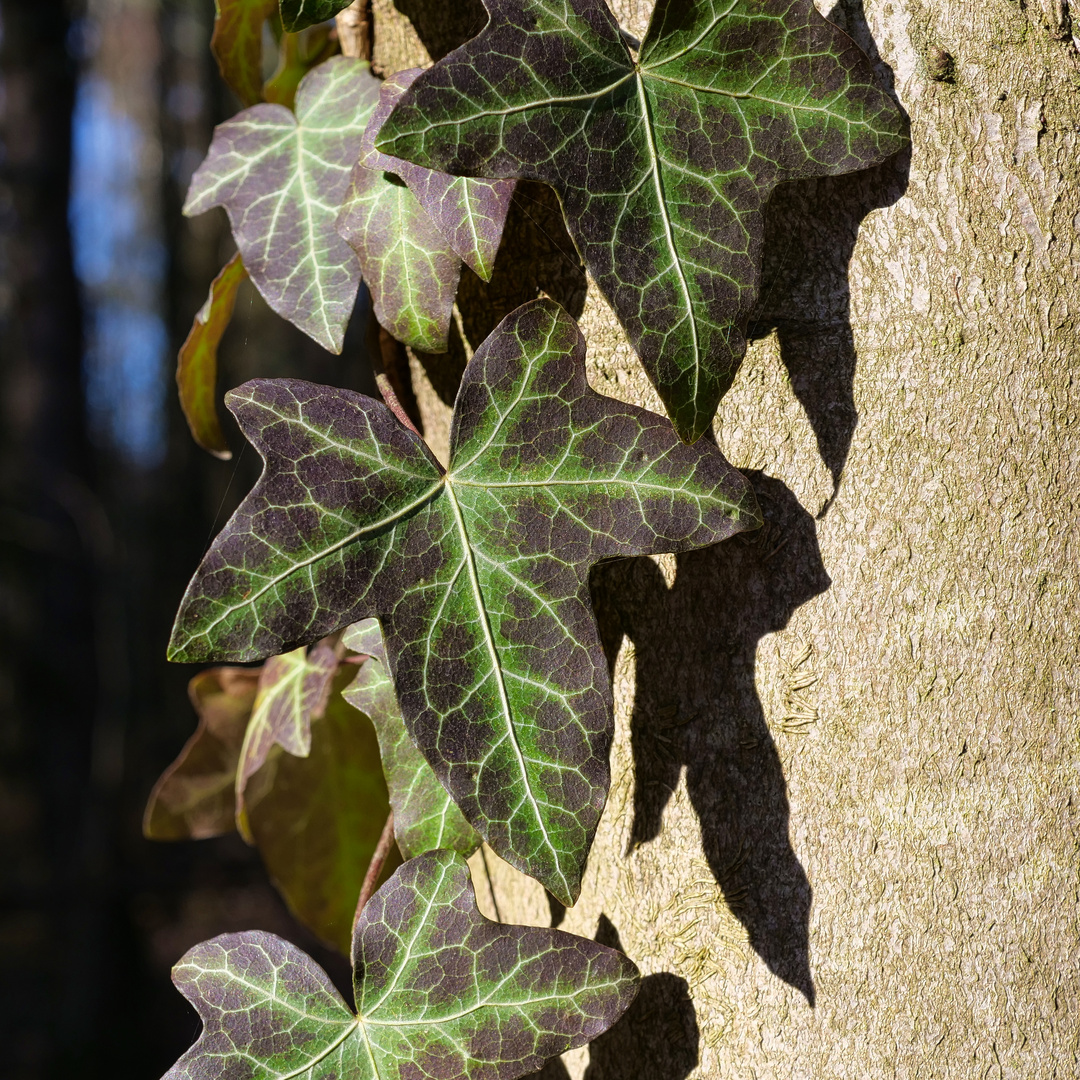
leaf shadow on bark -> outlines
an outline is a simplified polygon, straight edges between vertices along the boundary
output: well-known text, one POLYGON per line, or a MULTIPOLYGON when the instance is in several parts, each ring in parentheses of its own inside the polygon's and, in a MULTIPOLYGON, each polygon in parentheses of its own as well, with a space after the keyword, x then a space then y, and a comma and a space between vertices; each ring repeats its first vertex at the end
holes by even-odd
MULTIPOLYGON (((871 211, 893 205, 907 189, 911 151, 902 151, 875 167, 841 176, 817 178, 780 184, 764 210, 765 230, 759 299, 748 325, 747 337, 751 342, 777 332, 780 354, 794 392, 805 411, 815 435, 821 458, 831 475, 834 490, 817 515, 822 518, 837 495, 858 419, 853 390, 857 356, 850 319, 849 267, 861 222, 871 211)), ((827 17, 851 36, 869 57, 883 88, 892 95, 893 72, 881 59, 863 13, 862 0, 839 0, 827 17)))
MULTIPOLYGON (((637 997, 622 1018, 610 1029, 591 1043, 589 1048, 590 1062, 584 1074, 586 1080, 684 1080, 699 1062, 699 1032, 695 1008, 685 979, 668 972, 660 972, 643 977, 637 997)), ((617 930, 605 914, 599 920, 596 939, 599 943, 622 950, 617 930)))
POLYGON ((814 520, 782 482, 763 474, 750 474, 766 522, 762 529, 710 548, 677 556, 675 580, 670 590, 657 564, 644 557, 596 567, 590 580, 604 647, 612 665, 623 634, 634 644, 636 690, 630 728, 636 779, 630 849, 658 838, 663 812, 685 768, 687 791, 700 823, 704 856, 731 912, 745 928, 751 945, 772 972, 801 992, 812 1006, 816 997, 809 961, 808 926, 813 891, 789 840, 789 805, 781 761, 754 684, 756 648, 762 637, 785 627, 796 609, 831 585, 820 556, 814 520))
POLYGON ((433 61, 438 61, 451 51, 478 34, 488 22, 488 15, 481 0, 455 0, 445 3, 434 3, 430 0, 393 0, 394 7, 409 20, 433 61))
POLYGON ((587 287, 584 268, 564 224, 556 193, 544 184, 518 180, 490 282, 485 282, 468 267, 464 265, 456 303, 462 325, 452 324, 448 353, 440 354, 415 353, 436 393, 445 404, 452 406, 467 362, 466 341, 470 352, 478 348, 508 313, 545 292, 577 319, 584 309, 587 287))
MULTIPOLYGON (((668 972, 645 975, 633 1003, 616 1024, 589 1044, 589 1062, 583 1080, 684 1080, 698 1063, 700 1042, 696 1011, 685 979, 668 972)), ((617 930, 606 915, 600 914, 595 940, 601 944, 624 951, 617 930)), ((522 1080, 569 1080, 569 1073, 561 1058, 553 1058, 542 1069, 522 1080)))

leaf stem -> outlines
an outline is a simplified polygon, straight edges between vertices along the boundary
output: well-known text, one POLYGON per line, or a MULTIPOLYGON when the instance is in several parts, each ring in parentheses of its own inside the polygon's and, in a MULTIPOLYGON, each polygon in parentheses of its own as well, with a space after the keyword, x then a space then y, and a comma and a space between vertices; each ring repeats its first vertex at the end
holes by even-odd
POLYGON ((394 816, 391 808, 381 834, 364 879, 357 903, 353 925, 353 935, 355 935, 356 927, 363 910, 374 891, 387 857, 395 841, 394 830, 394 816))
POLYGON ((403 407, 392 386, 388 375, 384 372, 379 372, 376 376, 376 382, 381 395, 385 403, 400 423, 418 436, 423 437, 403 407))

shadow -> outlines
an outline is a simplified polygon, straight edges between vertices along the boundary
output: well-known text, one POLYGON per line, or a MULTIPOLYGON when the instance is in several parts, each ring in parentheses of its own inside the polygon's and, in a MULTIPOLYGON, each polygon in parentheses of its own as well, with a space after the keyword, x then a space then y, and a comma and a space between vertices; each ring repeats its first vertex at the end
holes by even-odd
MULTIPOLYGON (((590 1044, 590 1063, 584 1074, 585 1080, 683 1080, 697 1065, 699 1057, 699 1034, 695 1010, 686 980, 667 972, 649 975, 643 979, 637 996, 623 1017, 610 1029, 590 1044)), ((601 915, 595 940, 610 947, 621 949, 617 932, 606 916, 601 915)))
POLYGON ((429 0, 393 0, 394 7, 411 22, 420 40, 434 61, 440 60, 448 53, 479 33, 487 23, 488 17, 481 0, 455 0, 451 3, 433 3, 429 0))
POLYGON ((457 300, 465 340, 456 325, 452 325, 448 353, 440 354, 414 353, 443 403, 452 405, 467 361, 466 343, 473 352, 512 310, 544 293, 552 298, 577 319, 584 309, 587 286, 584 268, 565 227, 557 196, 551 188, 535 182, 519 181, 516 186, 490 282, 485 282, 468 267, 463 265, 457 300))
MULTIPOLYGON (((747 340, 761 339, 776 330, 782 359, 795 394, 804 408, 815 435, 820 455, 831 475, 834 490, 817 515, 823 517, 837 494, 858 419, 853 390, 857 358, 850 321, 849 265, 861 222, 872 210, 892 205, 905 193, 911 152, 902 151, 873 168, 837 177, 825 177, 780 184, 767 204, 759 300, 749 320, 747 340)), ((863 13, 862 0, 840 0, 827 17, 852 37, 871 60, 881 86, 892 94, 893 73, 880 58, 863 13)))
POLYGON ((631 848, 658 836, 664 809, 685 768, 688 793, 700 821, 704 855, 730 909, 747 930, 751 945, 773 973, 803 993, 812 1006, 815 995, 809 963, 808 934, 812 889, 789 841, 789 807, 783 770, 754 683, 756 649, 763 636, 784 628, 797 607, 826 590, 831 583, 821 561, 814 521, 782 482, 762 474, 750 474, 766 522, 760 530, 715 546, 677 556, 677 574, 670 590, 656 564, 645 558, 597 566, 591 582, 603 643, 612 664, 623 633, 634 643, 636 658, 636 694, 631 726, 635 784, 631 848))

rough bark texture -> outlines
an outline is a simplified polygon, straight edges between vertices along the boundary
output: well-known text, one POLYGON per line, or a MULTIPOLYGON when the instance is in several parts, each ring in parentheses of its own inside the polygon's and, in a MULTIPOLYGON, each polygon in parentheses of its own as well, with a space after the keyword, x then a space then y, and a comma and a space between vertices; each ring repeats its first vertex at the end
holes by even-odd
MULTIPOLYGON (((613 661, 617 721, 612 791, 577 907, 555 912, 539 888, 487 855, 492 899, 503 919, 546 923, 622 945, 649 977, 631 1014, 605 1038, 568 1058, 569 1072, 596 1080, 701 1077, 1071 1077, 1077 1074, 1080 953, 1076 790, 1078 652, 1076 487, 1080 474, 1076 377, 1080 201, 1080 63, 1064 1, 843 0, 823 10, 870 52, 912 119, 913 152, 859 176, 789 185, 771 202, 764 286, 747 359, 717 418, 717 441, 734 463, 753 472, 768 524, 759 534, 685 557, 627 562, 596 575, 595 595, 613 661)), ((514 297, 542 287, 571 306, 590 342, 590 379, 600 391, 656 408, 657 402, 607 306, 582 277, 542 194, 528 193, 498 279, 487 292, 470 283, 460 305, 466 347, 514 297), (545 241, 545 263, 524 244, 545 241)), ((479 1, 375 0, 375 64, 387 72, 438 56, 484 23, 479 1)), ((442 451, 456 358, 412 358, 427 433, 442 451)), ((651 5, 645 0, 612 3, 625 27, 640 36, 651 5)))

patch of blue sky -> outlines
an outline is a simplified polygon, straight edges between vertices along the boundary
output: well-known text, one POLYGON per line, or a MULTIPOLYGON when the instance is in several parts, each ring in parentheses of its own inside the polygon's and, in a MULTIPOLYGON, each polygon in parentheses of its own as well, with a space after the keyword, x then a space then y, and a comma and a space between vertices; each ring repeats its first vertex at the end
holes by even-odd
POLYGON ((137 467, 150 468, 161 462, 166 448, 166 371, 168 336, 162 313, 166 258, 156 186, 157 171, 147 165, 157 148, 146 144, 151 136, 115 104, 109 81, 89 71, 80 81, 73 119, 73 163, 69 215, 76 271, 83 286, 86 322, 86 347, 84 355, 84 388, 91 429, 137 467))

